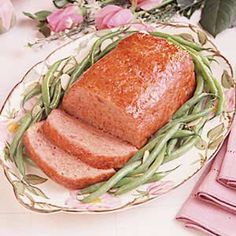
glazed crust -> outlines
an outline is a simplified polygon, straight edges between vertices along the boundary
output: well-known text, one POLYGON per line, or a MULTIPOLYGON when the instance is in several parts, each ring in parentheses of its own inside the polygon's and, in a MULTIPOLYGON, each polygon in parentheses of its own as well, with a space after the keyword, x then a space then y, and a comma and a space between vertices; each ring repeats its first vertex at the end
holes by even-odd
POLYGON ((124 140, 129 142, 139 148, 144 145, 149 137, 156 131, 169 121, 178 108, 191 97, 195 89, 195 83, 194 66, 191 56, 186 52, 164 39, 151 36, 146 34, 136 33, 121 41, 119 45, 113 50, 93 65, 76 81, 65 95, 63 101, 63 109, 69 113, 89 123, 90 124, 124 140))

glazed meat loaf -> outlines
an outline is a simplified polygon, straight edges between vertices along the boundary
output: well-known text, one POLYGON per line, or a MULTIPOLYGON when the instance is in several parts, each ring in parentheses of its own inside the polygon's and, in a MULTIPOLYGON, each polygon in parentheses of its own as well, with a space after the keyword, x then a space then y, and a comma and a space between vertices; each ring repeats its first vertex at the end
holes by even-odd
POLYGON ((63 109, 70 114, 85 121, 94 126, 101 129, 130 143, 139 148, 144 145, 149 137, 157 130, 169 121, 178 108, 191 97, 195 87, 194 65, 190 55, 186 52, 164 39, 159 38, 146 34, 136 33, 121 41, 117 47, 93 65, 76 81, 65 95, 63 101, 63 109))
POLYGON ((57 109, 51 112, 44 124, 43 127, 44 132, 48 138, 54 142, 57 146, 70 153, 76 156, 81 160, 89 165, 94 167, 103 169, 116 168, 120 168, 136 153, 137 149, 133 146, 121 140, 103 132, 67 114, 61 110, 57 109))
POLYGON ((56 182, 70 189, 78 189, 83 188, 95 183, 106 180, 112 176, 115 172, 114 169, 110 169, 104 170, 91 167, 81 161, 76 157, 67 153, 49 141, 43 133, 42 128, 43 122, 39 122, 29 128, 24 135, 23 142, 26 148, 27 152, 30 157, 45 173, 47 175, 56 182))

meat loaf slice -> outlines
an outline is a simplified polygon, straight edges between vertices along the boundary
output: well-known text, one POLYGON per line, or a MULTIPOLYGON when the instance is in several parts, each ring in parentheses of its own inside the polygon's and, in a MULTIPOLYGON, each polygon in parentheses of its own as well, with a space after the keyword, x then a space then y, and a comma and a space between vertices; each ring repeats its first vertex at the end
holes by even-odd
POLYGON ((68 188, 73 189, 78 189, 83 188, 94 183, 106 180, 116 172, 112 169, 106 170, 97 169, 89 166, 81 161, 77 158, 65 152, 50 142, 41 131, 42 123, 43 122, 37 123, 28 129, 24 135, 23 142, 30 157, 45 173, 47 175, 56 182, 68 188))
POLYGON ((99 128, 111 134, 129 142, 137 147, 141 147, 153 133, 169 121, 172 116, 180 106, 190 98, 195 88, 194 65, 190 55, 175 45, 163 39, 151 36, 146 34, 136 33, 122 40, 117 47, 92 66, 83 74, 79 80, 74 83, 63 99, 63 109, 70 114, 83 120, 94 126, 99 128))
POLYGON ((137 150, 135 147, 116 138, 104 133, 103 132, 72 117, 61 110, 53 110, 47 119, 43 126, 44 132, 48 138, 52 140, 55 144, 64 150, 78 157, 79 159, 93 167, 98 168, 106 169, 113 168, 119 168, 123 166, 134 154, 137 150))

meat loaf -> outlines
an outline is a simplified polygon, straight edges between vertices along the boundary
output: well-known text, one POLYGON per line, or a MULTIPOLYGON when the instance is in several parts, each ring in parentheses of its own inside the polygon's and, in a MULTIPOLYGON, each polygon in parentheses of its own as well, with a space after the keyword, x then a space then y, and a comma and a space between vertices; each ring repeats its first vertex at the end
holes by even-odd
POLYGON ((83 188, 94 183, 106 180, 116 172, 112 169, 106 170, 98 169, 91 167, 84 163, 74 156, 67 153, 62 150, 50 142, 41 131, 42 126, 44 122, 40 122, 30 127, 26 132, 23 138, 23 142, 26 148, 27 152, 30 157, 45 173, 47 175, 56 182, 68 188, 73 189, 78 189, 83 188))
POLYGON ((63 101, 63 109, 70 114, 87 122, 92 125, 120 138, 129 142, 139 148, 144 145, 148 138, 157 130, 169 121, 178 108, 191 97, 195 87, 194 65, 190 55, 185 51, 164 39, 159 38, 146 34, 136 33, 121 41, 116 48, 92 66, 76 81, 65 95, 63 101))
POLYGON ((51 112, 43 126, 43 130, 47 137, 53 141, 56 145, 68 152, 78 157, 79 159, 93 167, 98 168, 106 169, 113 168, 119 168, 123 166, 135 153, 138 150, 133 146, 99 130, 91 126, 84 123, 77 119, 72 117, 61 110, 58 109, 51 112))

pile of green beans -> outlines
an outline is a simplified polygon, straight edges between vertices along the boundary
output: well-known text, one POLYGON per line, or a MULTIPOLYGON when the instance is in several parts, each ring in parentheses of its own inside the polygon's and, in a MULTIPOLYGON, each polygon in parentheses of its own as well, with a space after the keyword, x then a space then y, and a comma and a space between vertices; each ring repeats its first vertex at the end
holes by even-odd
MULTIPOLYGON (((116 195, 122 194, 132 190, 141 185, 148 182, 151 177, 156 175, 159 166, 175 159, 181 156, 194 146, 199 140, 200 134, 203 127, 209 118, 209 116, 214 110, 214 106, 203 106, 207 101, 218 100, 216 114, 220 114, 224 108, 224 96, 222 88, 216 79, 215 80, 210 69, 210 62, 207 57, 203 56, 200 52, 207 49, 195 43, 185 40, 180 37, 158 32, 155 32, 151 35, 164 38, 177 45, 177 46, 181 45, 181 48, 188 51, 192 57, 195 64, 197 86, 193 97, 190 99, 175 113, 170 122, 158 131, 154 135, 147 144, 136 153, 119 172, 119 173, 134 163, 143 159, 145 151, 149 151, 149 155, 145 161, 139 164, 134 170, 129 172, 123 179, 116 181, 118 182, 109 189, 116 195), (190 122, 194 121, 199 120, 198 124, 190 130, 187 125, 190 122)), ((90 194, 81 201, 84 202, 91 202, 101 195, 108 191, 106 181, 89 187, 81 191, 82 194, 90 194)), ((116 173, 112 178, 116 180, 116 173)), ((211 102, 207 104, 212 104, 211 102)))
POLYGON ((104 56, 114 48, 125 35, 124 33, 129 34, 131 33, 127 32, 128 28, 125 28, 120 30, 106 34, 98 39, 94 44, 91 50, 88 54, 82 61, 82 62, 76 65, 66 72, 70 77, 67 87, 64 91, 61 84, 60 76, 63 74, 63 70, 71 58, 65 58, 57 61, 52 65, 49 68, 45 76, 43 76, 41 85, 39 82, 31 89, 25 94, 22 103, 22 108, 25 109, 25 103, 32 98, 35 97, 38 99, 35 105, 31 110, 26 113, 24 117, 20 119, 19 123, 19 127, 10 145, 9 150, 10 154, 23 177, 25 175, 25 171, 24 160, 26 156, 22 142, 22 138, 25 132, 31 124, 47 118, 51 111, 59 106, 61 100, 65 92, 70 86, 73 83, 77 80, 82 73, 94 63, 98 60, 104 56), (104 50, 101 50, 101 46, 104 41, 108 39, 112 39, 119 36, 118 40, 116 40, 108 45, 104 50), (32 114, 35 107, 40 108, 36 114, 32 114))
MULTIPOLYGON (((224 108, 224 94, 221 85, 214 77, 210 69, 211 60, 201 54, 202 51, 207 49, 195 43, 186 40, 180 37, 158 32, 151 32, 153 36, 164 38, 170 42, 189 52, 193 59, 195 66, 196 81, 197 85, 193 97, 190 99, 177 111, 169 122, 152 136, 147 144, 143 147, 119 170, 107 181, 95 184, 81 190, 78 194, 89 194, 82 199, 82 202, 90 202, 107 192, 117 195, 130 191, 143 184, 157 181, 166 176, 170 172, 157 172, 160 166, 181 156, 194 146, 198 141, 203 127, 208 120, 210 116, 214 111, 213 101, 217 101, 217 108, 216 115, 221 113, 224 108), (190 128, 188 123, 194 121, 199 121, 196 125, 190 128), (149 155, 144 159, 145 152, 149 155)), ((16 164, 23 176, 24 174, 24 165, 21 163, 24 158, 24 150, 21 139, 24 133, 31 124, 46 118, 50 114, 51 110, 58 107, 63 96, 66 91, 75 81, 79 79, 83 72, 118 45, 123 38, 132 33, 127 27, 123 29, 103 35, 94 44, 86 57, 67 72, 70 77, 68 84, 65 90, 62 88, 60 79, 63 69, 63 64, 66 65, 70 58, 65 58, 54 63, 43 78, 41 84, 37 83, 34 88, 27 93, 24 98, 22 104, 23 106, 31 98, 37 96, 38 100, 35 106, 40 108, 36 114, 32 112, 34 108, 26 114, 20 121, 20 126, 10 146, 10 154, 14 157, 16 164), (101 45, 106 39, 111 39, 114 41, 102 50, 101 45)))

